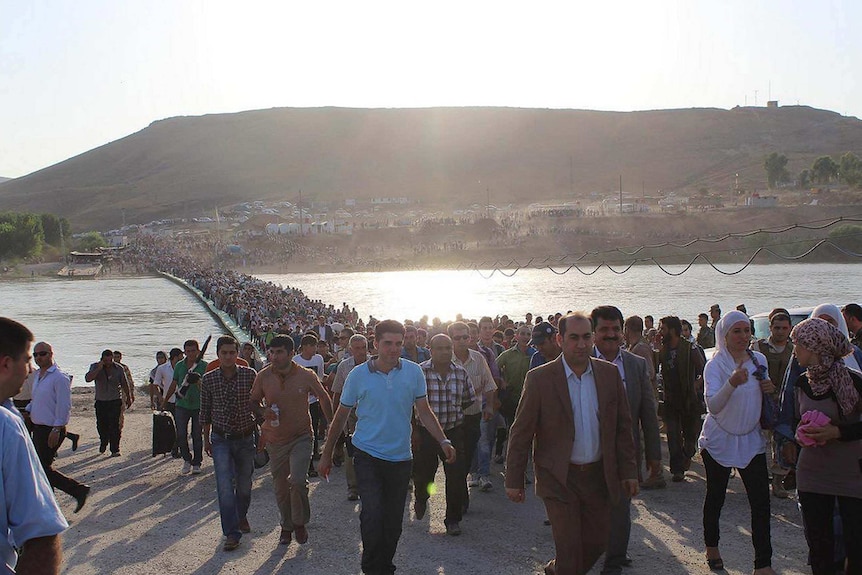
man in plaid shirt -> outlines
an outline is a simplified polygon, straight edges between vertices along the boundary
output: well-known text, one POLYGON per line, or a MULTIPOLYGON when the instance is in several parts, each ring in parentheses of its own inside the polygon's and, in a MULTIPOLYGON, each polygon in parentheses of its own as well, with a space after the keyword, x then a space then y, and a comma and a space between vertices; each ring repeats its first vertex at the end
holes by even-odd
POLYGON ((232 336, 222 336, 217 341, 217 354, 220 361, 220 367, 209 372, 202 378, 201 389, 200 422, 202 426, 205 452, 213 459, 222 529, 225 536, 224 551, 230 551, 238 548, 242 533, 250 533, 247 513, 250 505, 254 454, 255 450, 254 435, 256 424, 250 405, 250 394, 256 374, 255 369, 237 365, 238 342, 232 336))
MULTIPOLYGON (((466 370, 453 362, 453 342, 447 334, 437 334, 430 341, 431 359, 420 364, 425 375, 428 401, 446 436, 456 449, 456 460, 450 464, 444 463, 446 482, 446 511, 444 521, 448 535, 457 535, 461 533, 459 524, 462 518, 464 503, 464 488, 468 463, 465 459, 463 422, 464 418, 463 409, 476 401, 476 395, 466 370)), ((438 466, 438 459, 444 456, 439 444, 418 420, 413 431, 417 437, 414 443, 413 479, 415 488, 414 511, 417 519, 422 519, 426 511, 430 485, 434 483, 434 479, 438 466)))

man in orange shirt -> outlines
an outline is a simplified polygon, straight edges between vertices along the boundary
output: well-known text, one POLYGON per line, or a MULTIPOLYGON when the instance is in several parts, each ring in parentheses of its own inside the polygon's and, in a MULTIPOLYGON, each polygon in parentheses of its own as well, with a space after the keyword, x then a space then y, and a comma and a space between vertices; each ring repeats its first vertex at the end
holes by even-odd
POLYGON ((270 342, 271 364, 263 369, 256 377, 250 396, 251 408, 266 419, 263 425, 261 447, 265 447, 270 456, 270 466, 277 502, 281 516, 281 544, 289 544, 294 531, 298 544, 304 544, 309 537, 305 526, 310 518, 307 471, 311 463, 313 436, 307 399, 309 392, 316 396, 327 420, 332 420, 332 403, 314 371, 299 365, 293 360, 294 342, 290 336, 278 335, 270 342), (265 413, 259 402, 265 399, 267 406, 265 413))

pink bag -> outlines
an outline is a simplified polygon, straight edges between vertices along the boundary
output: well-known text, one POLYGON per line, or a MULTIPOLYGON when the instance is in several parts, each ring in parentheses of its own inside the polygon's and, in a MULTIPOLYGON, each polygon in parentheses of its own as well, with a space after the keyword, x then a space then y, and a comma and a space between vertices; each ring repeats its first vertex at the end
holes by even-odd
POLYGON ((816 410, 812 410, 804 413, 800 423, 796 431, 796 439, 798 443, 804 447, 812 447, 818 445, 815 440, 807 436, 804 432, 831 424, 830 418, 821 412, 816 410))

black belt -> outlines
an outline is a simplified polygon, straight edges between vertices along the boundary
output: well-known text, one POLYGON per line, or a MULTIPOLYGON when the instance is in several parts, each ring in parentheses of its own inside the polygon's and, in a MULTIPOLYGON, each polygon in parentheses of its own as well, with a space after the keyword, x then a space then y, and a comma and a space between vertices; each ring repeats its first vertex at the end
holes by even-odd
POLYGON ((250 436, 255 432, 254 428, 245 431, 235 432, 223 430, 213 426, 212 428, 212 432, 218 435, 227 440, 232 440, 241 439, 250 436))

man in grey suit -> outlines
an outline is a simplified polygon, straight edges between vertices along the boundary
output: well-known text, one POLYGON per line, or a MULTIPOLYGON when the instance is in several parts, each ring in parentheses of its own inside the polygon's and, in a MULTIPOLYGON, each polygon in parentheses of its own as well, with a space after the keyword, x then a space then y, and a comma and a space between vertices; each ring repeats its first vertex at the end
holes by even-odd
MULTIPOLYGON (((595 357, 611 362, 617 367, 625 388, 632 418, 632 429, 639 479, 642 465, 641 430, 643 435, 647 466, 650 476, 646 483, 653 487, 666 486, 662 473, 660 439, 655 398, 644 359, 620 348, 623 342, 623 316, 619 309, 613 306, 598 306, 591 313, 595 344, 594 353, 595 357)), ((627 555, 631 526, 631 499, 623 496, 611 507, 610 532, 602 574, 615 575, 621 573, 622 567, 632 564, 627 555)))

